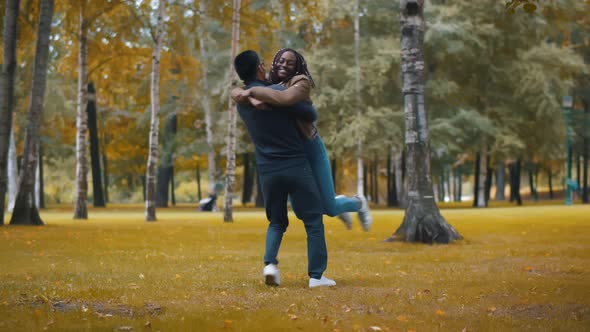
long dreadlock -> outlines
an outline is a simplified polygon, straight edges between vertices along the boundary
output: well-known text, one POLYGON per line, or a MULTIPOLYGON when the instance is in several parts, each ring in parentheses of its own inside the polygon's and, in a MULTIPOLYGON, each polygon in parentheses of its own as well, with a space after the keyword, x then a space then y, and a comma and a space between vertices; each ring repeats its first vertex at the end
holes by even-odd
POLYGON ((269 76, 269 78, 272 84, 277 84, 288 81, 295 76, 303 74, 309 79, 312 88, 315 87, 315 84, 310 73, 309 73, 306 62, 303 56, 298 52, 293 49, 289 48, 285 48, 278 51, 275 56, 273 60, 269 76), (281 57, 285 52, 291 52, 295 55, 296 59, 295 70, 293 74, 283 80, 278 77, 278 63, 281 57))

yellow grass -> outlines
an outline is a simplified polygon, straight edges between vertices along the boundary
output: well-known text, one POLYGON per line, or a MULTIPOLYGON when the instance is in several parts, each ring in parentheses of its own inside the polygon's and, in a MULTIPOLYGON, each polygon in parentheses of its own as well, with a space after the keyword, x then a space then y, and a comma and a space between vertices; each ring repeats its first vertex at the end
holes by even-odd
POLYGON ((190 330, 265 331, 282 330, 305 331, 437 331, 540 331, 590 331, 590 205, 567 207, 556 205, 513 208, 451 209, 441 211, 464 237, 464 241, 450 245, 428 245, 381 242, 400 225, 404 212, 399 210, 374 212, 375 223, 371 233, 362 232, 358 223, 348 232, 336 218, 325 219, 329 258, 327 275, 339 283, 332 289, 307 289, 305 232, 302 223, 293 217, 280 252, 282 285, 276 289, 265 286, 261 278, 263 248, 266 223, 262 210, 235 212, 235 223, 223 224, 221 214, 197 213, 190 209, 158 209, 159 222, 145 223, 141 207, 92 210, 88 221, 73 221, 71 210, 53 209, 41 213, 47 225, 43 227, 0 227, 0 331, 67 330, 141 330, 182 331, 190 330))

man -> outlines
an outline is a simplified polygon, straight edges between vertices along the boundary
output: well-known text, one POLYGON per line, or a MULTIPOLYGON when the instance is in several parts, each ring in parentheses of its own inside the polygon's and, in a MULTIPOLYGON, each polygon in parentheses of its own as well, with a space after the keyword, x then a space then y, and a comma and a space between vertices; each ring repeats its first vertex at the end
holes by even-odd
MULTIPOLYGON (((247 128, 254 145, 267 218, 270 222, 267 231, 263 274, 267 285, 279 286, 280 282, 277 257, 283 235, 288 226, 287 198, 291 195, 292 207, 297 217, 303 221, 307 235, 309 287, 334 286, 336 282, 323 276, 327 263, 327 254, 322 217, 323 211, 319 192, 303 148, 304 139, 297 129, 296 119, 300 118, 311 122, 317 118, 317 113, 311 104, 301 102, 280 111, 261 111, 248 104, 238 104, 238 111, 247 128)), ((256 52, 249 50, 239 54, 234 60, 234 68, 247 87, 266 86, 264 81, 266 72, 264 66, 256 52)), ((272 85, 273 89, 285 89, 280 85, 272 85)))

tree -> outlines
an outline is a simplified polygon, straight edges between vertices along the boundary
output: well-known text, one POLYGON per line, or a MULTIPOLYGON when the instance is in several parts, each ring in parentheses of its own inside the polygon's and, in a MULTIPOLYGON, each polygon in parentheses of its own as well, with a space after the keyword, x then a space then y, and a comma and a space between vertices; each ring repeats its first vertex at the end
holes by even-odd
POLYGON ((77 108, 76 126, 77 130, 76 139, 76 185, 75 196, 74 219, 88 219, 87 206, 87 193, 88 189, 87 176, 88 165, 87 158, 87 124, 88 118, 86 110, 87 104, 87 83, 88 77, 87 73, 88 69, 88 21, 86 18, 86 0, 80 2, 78 43, 79 41, 78 60, 78 85, 77 108))
POLYGON ((18 182, 18 192, 10 224, 43 225, 36 206, 34 197, 35 175, 37 164, 37 156, 39 141, 39 130, 43 106, 43 102, 46 83, 47 67, 49 55, 49 41, 54 4, 52 0, 41 0, 35 57, 35 62, 33 70, 33 77, 27 127, 25 133, 24 151, 21 171, 18 182))
POLYGON ((442 217, 435 202, 430 173, 430 157, 426 109, 424 103, 424 79, 423 40, 425 25, 423 12, 424 0, 400 0, 401 38, 401 48, 404 108, 406 121, 405 144, 408 152, 406 165, 408 180, 408 192, 407 205, 403 222, 392 236, 385 240, 390 241, 400 240, 409 242, 442 243, 448 243, 462 238, 454 228, 442 217))
MULTIPOLYGON (((233 222, 233 196, 235 180, 235 171, 236 125, 236 106, 234 102, 231 98, 229 98, 228 111, 228 125, 226 174, 224 201, 224 222, 233 222)), ((232 64, 237 54, 239 44, 240 20, 240 0, 234 0, 233 5, 232 34, 230 64, 229 69, 230 73, 230 77, 235 77, 232 64)))
MULTIPOLYGON (((357 113, 359 119, 362 115, 361 108, 361 73, 359 56, 360 38, 360 12, 359 10, 360 0, 356 0, 354 8, 354 48, 355 70, 355 90, 357 113)), ((357 153, 357 194, 362 195, 366 195, 364 189, 366 180, 364 176, 362 153, 363 152, 362 145, 362 138, 358 134, 357 153)))
POLYGON ((151 117, 149 135, 149 153, 147 161, 145 199, 146 208, 145 213, 145 221, 156 221, 156 175, 158 159, 158 141, 159 119, 160 104, 159 99, 160 69, 160 53, 162 44, 164 6, 164 0, 158 0, 157 22, 152 56, 151 83, 151 117))
POLYGON ((212 130, 213 122, 211 112, 211 105, 209 93, 210 88, 208 75, 209 69, 209 54, 207 46, 207 35, 205 29, 205 25, 207 21, 205 1, 201 0, 199 3, 199 10, 201 17, 200 24, 198 25, 197 32, 199 41, 201 60, 201 102, 205 116, 207 152, 207 164, 208 186, 208 193, 213 193, 215 190, 215 183, 216 165, 215 161, 216 157, 215 148, 213 144, 213 134, 212 130))
POLYGON ((88 84, 87 113, 90 147, 91 167, 93 186, 93 207, 105 207, 105 199, 103 193, 103 186, 101 173, 99 144, 96 113, 96 94, 93 82, 88 84))
POLYGON ((16 66, 16 48, 19 4, 19 0, 6 0, 3 32, 4 48, 2 71, 0 79, 0 119, 3 119, 0 123, 0 225, 4 224, 5 199, 8 181, 8 154, 12 136, 12 125, 14 101, 14 93, 16 66))

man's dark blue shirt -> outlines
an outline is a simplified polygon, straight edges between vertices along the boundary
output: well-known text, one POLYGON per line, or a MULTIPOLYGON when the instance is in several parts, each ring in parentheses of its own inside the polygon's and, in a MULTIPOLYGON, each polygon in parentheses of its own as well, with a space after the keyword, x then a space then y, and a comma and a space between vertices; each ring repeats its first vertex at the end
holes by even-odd
MULTIPOLYGON (((255 148, 257 163, 260 173, 267 173, 305 164, 307 160, 303 147, 305 139, 297 128, 296 118, 314 122, 317 117, 317 112, 311 104, 306 102, 299 102, 292 106, 267 110, 259 110, 250 105, 242 105, 238 104, 237 109, 247 128, 255 148)), ((246 85, 246 89, 257 86, 267 86, 263 81, 254 81, 246 85)), ((279 90, 285 90, 282 85, 272 85, 268 88, 279 90)))

